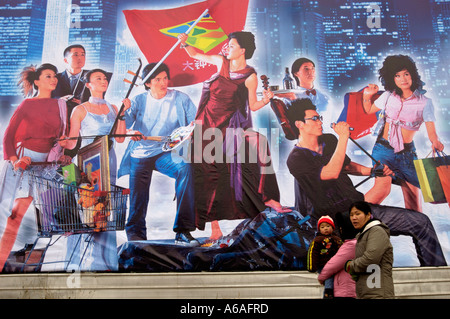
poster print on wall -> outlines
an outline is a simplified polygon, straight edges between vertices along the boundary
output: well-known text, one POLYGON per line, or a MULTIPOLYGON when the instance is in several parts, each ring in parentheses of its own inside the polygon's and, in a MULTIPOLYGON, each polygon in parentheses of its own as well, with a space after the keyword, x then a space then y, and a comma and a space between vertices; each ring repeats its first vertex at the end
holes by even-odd
POLYGON ((94 190, 109 191, 110 189, 110 176, 108 143, 109 143, 107 136, 103 136, 92 143, 80 149, 78 156, 78 167, 84 172, 94 188, 94 190))
MULTIPOLYGON (((429 98, 433 99, 437 130, 442 141, 448 149, 450 138, 450 92, 448 88, 449 52, 446 48, 449 26, 441 21, 449 16, 448 2, 436 0, 388 0, 384 2, 280 0, 265 1, 249 0, 247 10, 233 11, 248 1, 199 0, 134 0, 124 1, 112 0, 74 1, 41 0, 37 1, 17 0, 14 7, 9 1, 0 13, 0 20, 8 21, 1 30, 6 36, 0 39, 1 47, 18 49, 4 51, 0 58, 0 105, 2 109, 0 132, 4 132, 14 111, 23 99, 16 85, 18 75, 25 66, 49 63, 56 65, 60 74, 66 70, 62 52, 71 44, 82 44, 86 50, 84 70, 102 69, 112 73, 104 100, 119 106, 129 87, 122 79, 129 76, 128 70, 136 70, 139 57, 145 63, 157 62, 177 40, 175 32, 181 24, 184 28, 205 10, 207 4, 219 4, 222 10, 209 6, 210 12, 189 37, 191 47, 203 47, 192 42, 196 39, 206 40, 220 26, 225 34, 239 30, 253 32, 257 49, 247 64, 254 68, 258 77, 265 73, 273 86, 282 87, 286 67, 290 72, 294 61, 305 56, 315 63, 315 89, 330 99, 320 114, 327 123, 338 122, 346 92, 355 92, 371 83, 376 83, 384 90, 378 78, 378 71, 385 56, 397 54, 409 55, 416 61, 429 98), (153 49, 159 40, 152 41, 144 31, 142 37, 152 52, 145 53, 127 22, 126 12, 158 13, 158 20, 141 21, 167 43, 167 48, 153 49), (175 15, 176 21, 163 20, 169 13, 183 11, 187 14, 186 6, 200 7, 199 12, 178 22, 181 15, 175 15), (96 21, 91 20, 91 10, 101 13, 96 21), (244 17, 230 28, 225 27, 238 17, 244 17), (28 22, 23 22, 24 14, 28 22)), ((89 248, 89 271, 152 271, 209 270, 304 269, 301 257, 312 231, 318 229, 311 220, 301 223, 311 212, 298 206, 291 214, 280 215, 267 209, 254 220, 219 220, 223 236, 220 240, 210 242, 212 223, 207 223, 205 230, 197 229, 191 233, 203 245, 193 248, 174 245, 173 223, 177 216, 177 202, 174 198, 174 179, 154 172, 149 193, 150 200, 145 220, 148 238, 145 243, 129 240, 125 230, 98 232, 99 240, 89 248), (98 262, 106 255, 115 266, 106 268, 98 262), (258 238, 264 238, 264 249, 252 246, 258 238)), ((424 249, 416 249, 416 237, 390 235, 395 254, 394 268, 426 265, 441 266, 434 258, 418 258, 417 252, 437 252, 436 256, 450 260, 450 211, 448 205, 423 202, 423 213, 413 215, 428 220, 417 227, 417 233, 431 235, 433 240, 420 243, 424 249)), ((266 106, 256 112, 251 112, 253 129, 266 133, 280 190, 280 201, 284 206, 295 207, 298 196, 294 190, 295 180, 285 165, 294 143, 284 136, 270 106, 266 106)), ((96 141, 82 150, 73 163, 95 180, 97 189, 108 191, 111 183, 126 188, 131 185, 128 175, 115 178, 115 164, 121 163, 130 140, 116 142, 109 151, 96 141)), ((176 85, 176 80, 188 78, 187 71, 198 74, 214 68, 191 58, 178 45, 164 63, 170 68, 170 89, 185 92, 197 108, 202 94, 202 84, 176 85)), ((25 246, 33 242, 36 232, 35 213, 26 212, 11 255, 22 254, 25 246)), ((371 159, 350 142, 346 154, 352 162, 371 167, 371 159)), ((395 184, 382 205, 404 208, 402 189, 395 184)), ((431 151, 423 124, 415 145, 419 159, 424 157, 431 151)), ((69 241, 60 241, 49 249, 45 256, 46 261, 71 249, 73 236, 69 241)), ((0 237, 12 212, 8 208, 12 198, 4 196, 0 206, 0 237)), ((370 152, 377 138, 368 133, 357 142, 370 152)), ((411 224, 411 219, 401 223, 397 209, 391 209, 394 223, 400 226, 411 224)), ((373 185, 374 178, 356 188, 364 195, 373 185)), ((42 271, 61 271, 60 264, 47 264, 42 271)), ((130 96, 130 100, 145 91, 143 85, 138 85, 130 96)), ((352 183, 356 185, 366 176, 351 176, 352 183)), ((323 133, 336 134, 329 125, 323 125, 323 133)), ((215 50, 203 53, 219 52, 226 43, 220 43, 215 50)), ((126 218, 130 213, 130 207, 125 207, 126 218)), ((258 84, 258 95, 263 90, 258 84)))

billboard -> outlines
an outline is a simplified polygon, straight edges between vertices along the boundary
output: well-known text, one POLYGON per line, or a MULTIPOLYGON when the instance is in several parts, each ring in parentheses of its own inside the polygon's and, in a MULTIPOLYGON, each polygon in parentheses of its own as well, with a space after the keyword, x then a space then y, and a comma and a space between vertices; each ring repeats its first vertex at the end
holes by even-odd
MULTIPOLYGON (((348 211, 351 202, 365 199, 373 203, 372 213, 390 228, 395 267, 446 265, 450 257, 449 229, 450 211, 443 189, 436 169, 433 177, 426 173, 425 162, 413 168, 411 159, 396 166, 398 179, 389 182, 389 191, 382 196, 372 190, 381 176, 370 170, 373 166, 372 150, 377 142, 377 135, 349 136, 344 164, 355 163, 366 169, 355 175, 339 169, 346 183, 323 185, 317 174, 328 162, 314 161, 289 164, 294 149, 304 148, 297 138, 289 139, 263 91, 260 75, 265 75, 278 100, 289 106, 292 95, 311 99, 322 119, 322 133, 331 146, 334 138, 342 138, 330 125, 343 119, 367 133, 377 118, 364 128, 352 107, 362 108, 363 88, 376 83, 380 92, 389 91, 379 73, 387 57, 403 55, 413 59, 422 83, 410 98, 426 102, 409 121, 415 123, 412 132, 406 123, 398 131, 405 143, 415 141, 405 152, 416 153, 418 159, 433 158, 430 147, 448 146, 450 137, 449 112, 448 2, 438 1, 275 1, 271 0, 229 1, 121 1, 33 0, 1 3, 0 87, 2 146, 3 151, 0 226, 2 272, 45 271, 164 271, 305 270, 307 263, 307 251, 316 234, 318 218, 348 211), (52 143, 72 134, 70 130, 61 131, 56 98, 65 98, 69 113, 67 128, 79 119, 77 136, 83 136, 80 148, 92 145, 94 137, 110 134, 113 122, 117 129, 102 150, 92 150, 81 164, 77 157, 63 165, 36 165, 25 170, 13 168, 14 157, 30 156, 32 163, 47 161, 45 154, 52 143), (58 68, 58 86, 67 85, 68 93, 44 97, 37 95, 25 101, 18 81, 24 68, 49 62, 58 68), (231 63, 226 73, 221 73, 230 61, 243 61, 232 55, 234 41, 228 39, 228 33, 244 30, 253 34, 256 48, 242 69, 231 63), (144 68, 163 59, 170 71, 161 77, 163 96, 157 96, 157 91, 146 90, 142 80, 150 73, 144 68), (312 62, 314 94, 308 94, 294 78, 301 78, 293 64, 303 57, 312 62), (83 76, 90 70, 101 69, 106 72, 107 89, 95 84, 98 79, 78 77, 74 87, 70 87, 67 69, 83 76), (178 35, 189 30, 188 47, 182 48, 178 35), (73 44, 82 45, 82 54, 63 51, 73 44), (110 176, 102 176, 101 164, 108 158, 110 176), (416 184, 400 174, 406 171, 416 174, 416 184), (293 88, 282 87, 287 74, 291 79, 293 88), (192 50, 215 58, 191 57, 192 50), (99 189, 99 182, 109 180, 113 186, 99 189), (85 62, 77 67, 68 66, 77 58, 85 62), (116 117, 122 106, 126 109, 124 117, 116 117), (359 93, 359 103, 351 98, 359 93), (129 96, 131 104, 122 101, 129 96)), ((438 157, 431 164, 446 162, 438 157)), ((379 102, 378 109, 386 108, 379 102)))

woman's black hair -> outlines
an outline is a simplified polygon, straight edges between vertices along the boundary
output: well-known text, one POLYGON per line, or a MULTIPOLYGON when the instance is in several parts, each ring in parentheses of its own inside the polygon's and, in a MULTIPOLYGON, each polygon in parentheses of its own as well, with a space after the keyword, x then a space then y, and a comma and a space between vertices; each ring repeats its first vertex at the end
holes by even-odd
POLYGON ((298 78, 298 77, 294 74, 298 72, 301 66, 305 63, 312 63, 314 67, 315 66, 314 62, 311 60, 307 58, 302 57, 294 61, 291 67, 291 72, 297 84, 297 86, 300 86, 300 82, 298 78))
POLYGON ((52 70, 56 75, 58 72, 57 67, 54 65, 49 63, 45 63, 41 65, 35 71, 37 75, 36 79, 39 79, 39 77, 44 70, 52 70))
POLYGON ((406 70, 410 73, 412 80, 412 84, 411 89, 414 93, 415 90, 423 91, 420 93, 424 93, 423 87, 425 83, 421 79, 416 65, 412 58, 408 56, 404 55, 392 55, 385 58, 383 65, 379 70, 379 78, 384 87, 387 91, 394 92, 394 91, 400 96, 402 96, 402 91, 395 83, 395 75, 401 71, 406 70))
POLYGON ((54 72, 56 75, 58 72, 57 67, 52 64, 48 63, 45 63, 41 65, 35 70, 34 74, 31 74, 30 77, 35 77, 29 82, 33 84, 33 88, 36 90, 38 90, 38 88, 34 83, 35 80, 39 80, 40 75, 41 75, 44 70, 50 70, 54 72))
POLYGON ((33 95, 33 89, 38 91, 38 88, 33 81, 39 80, 40 76, 44 70, 50 70, 57 74, 58 72, 57 67, 52 64, 48 63, 44 63, 38 67, 33 66, 25 67, 21 73, 20 73, 18 85, 20 86, 25 97, 33 95))
MULTIPOLYGON (((150 76, 147 80, 146 82, 147 84, 151 82, 151 80, 155 78, 160 73, 165 71, 169 80, 170 80, 170 74, 169 69, 167 65, 163 63, 161 63, 158 67, 150 76)), ((144 68, 142 72, 142 78, 144 79, 153 69, 157 64, 158 63, 151 63, 144 67, 144 68)), ((145 90, 149 90, 150 89, 148 86, 144 85, 145 90)))
POLYGON ((371 209, 370 204, 364 201, 357 201, 352 204, 349 209, 349 214, 352 208, 355 208, 361 211, 366 215, 369 215, 367 214, 371 213, 371 209))
POLYGON ((355 238, 355 237, 358 232, 353 226, 353 225, 350 220, 350 216, 348 212, 341 212, 336 214, 334 218, 336 223, 336 226, 339 231, 341 239, 344 240, 351 239, 355 238))
POLYGON ((255 49, 256 51, 255 39, 254 35, 250 32, 244 31, 236 31, 238 32, 229 33, 228 38, 230 40, 234 38, 238 43, 240 47, 245 49, 245 59, 249 59, 253 56, 255 49))
POLYGON ((84 75, 83 80, 84 83, 90 83, 90 79, 93 73, 97 73, 98 72, 103 73, 107 78, 108 76, 107 72, 102 69, 96 68, 98 69, 94 69, 90 70, 84 75))

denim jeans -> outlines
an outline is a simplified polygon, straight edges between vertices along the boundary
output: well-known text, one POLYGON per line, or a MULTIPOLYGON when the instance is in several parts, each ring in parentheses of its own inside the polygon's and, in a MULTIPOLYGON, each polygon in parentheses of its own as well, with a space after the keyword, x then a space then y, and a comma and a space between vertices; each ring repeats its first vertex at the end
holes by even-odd
POLYGON ((420 186, 414 164, 414 160, 417 159, 416 150, 413 142, 409 143, 405 143, 405 149, 400 152, 395 153, 393 148, 390 146, 388 141, 383 138, 378 138, 372 152, 372 156, 383 164, 386 164, 395 174, 392 178, 394 183, 399 179, 404 180, 417 187, 421 187, 420 186))
POLYGON ((171 152, 166 152, 153 157, 145 158, 135 158, 131 157, 130 188, 130 206, 129 215, 125 229, 127 234, 128 240, 146 240, 146 220, 147 208, 150 197, 149 191, 153 170, 175 179, 175 192, 177 200, 177 212, 173 228, 174 232, 191 231, 195 230, 195 220, 194 193, 192 172, 190 164, 183 161, 173 161, 171 152))
MULTIPOLYGON (((326 279, 324 282, 324 288, 327 289, 334 289, 334 276, 330 276, 332 277, 326 279)), ((320 274, 323 268, 319 269, 318 269, 317 273, 319 273, 320 274)))

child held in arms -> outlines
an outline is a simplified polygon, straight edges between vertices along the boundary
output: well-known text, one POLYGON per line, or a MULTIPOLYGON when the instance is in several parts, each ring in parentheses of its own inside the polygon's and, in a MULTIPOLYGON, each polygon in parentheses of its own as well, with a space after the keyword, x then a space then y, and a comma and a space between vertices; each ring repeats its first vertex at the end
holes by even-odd
MULTIPOLYGON (((318 221, 317 227, 319 232, 310 245, 307 257, 307 270, 311 272, 320 272, 328 261, 335 255, 342 244, 342 240, 337 236, 333 234, 335 227, 333 219, 327 215, 321 217, 318 221)), ((324 299, 328 299, 333 298, 333 282, 334 278, 331 277, 325 280, 324 299)))

